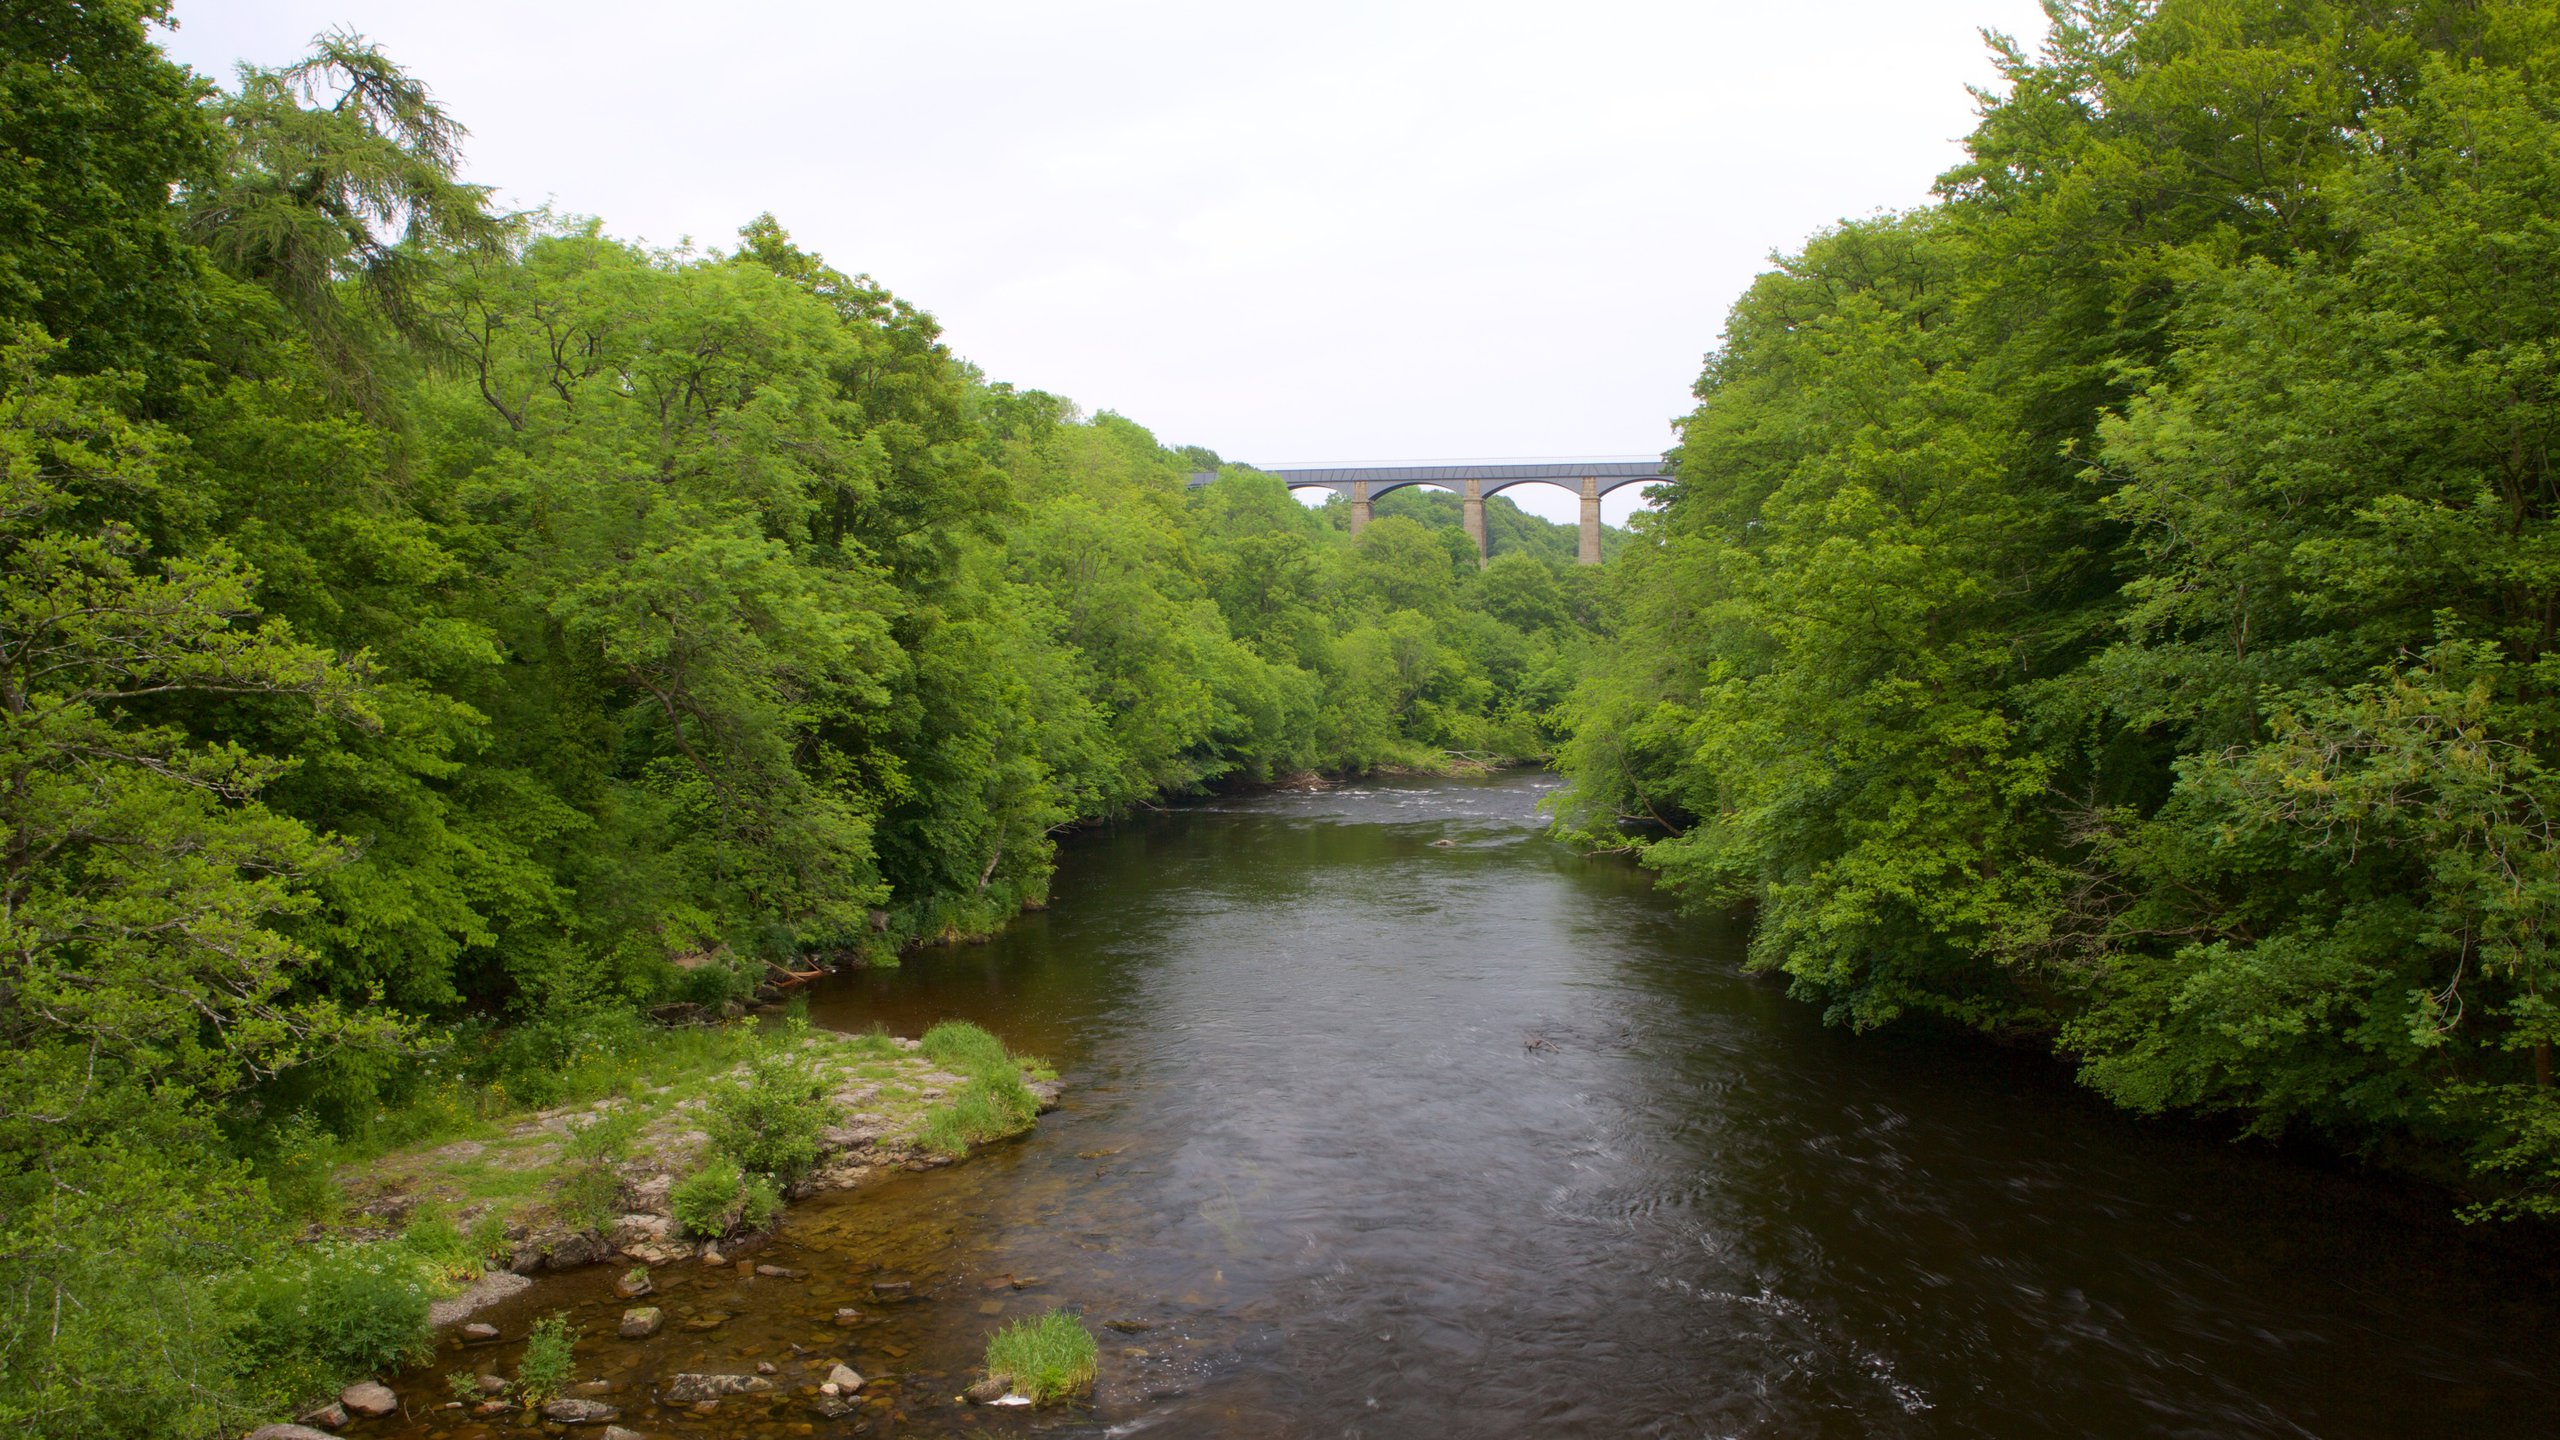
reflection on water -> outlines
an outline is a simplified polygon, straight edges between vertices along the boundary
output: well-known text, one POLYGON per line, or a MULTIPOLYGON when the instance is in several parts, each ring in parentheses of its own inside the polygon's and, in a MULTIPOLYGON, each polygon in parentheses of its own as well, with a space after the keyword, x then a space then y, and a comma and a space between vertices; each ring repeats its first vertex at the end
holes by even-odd
MULTIPOLYGON (((2108 1112, 2035 1061, 1928 1034, 1847 1037, 1738 969, 1739 934, 1678 915, 1620 862, 1580 859, 1542 837, 1534 810, 1546 776, 1403 783, 1236 800, 1153 816, 1068 845, 1055 908, 991 945, 913 956, 901 970, 842 977, 813 1000, 821 1024, 912 1033, 944 1015, 973 1019, 1061 1067, 1067 1107, 970 1163, 804 1204, 755 1260, 809 1271, 793 1280, 675 1265, 658 1272, 668 1329, 646 1342, 615 1340, 611 1269, 546 1281, 493 1316, 512 1339, 538 1313, 568 1308, 584 1328, 580 1375, 611 1380, 626 1423, 658 1436, 1022 1433, 1260 1436, 2549 1435, 2560 1407, 2560 1307, 2548 1254, 2442 1221, 2441 1203, 2108 1112), (1056 1303, 1079 1309, 1103 1337, 1102 1385, 1090 1409, 1037 1416, 976 1411, 953 1400, 992 1327, 1056 1303), (681 1370, 747 1370, 774 1365, 774 1399, 732 1399, 709 1418, 653 1406, 652 1381, 681 1370), (840 1357, 880 1384, 855 1415, 822 1419, 799 1392, 840 1357)), ((460 1412, 426 1410, 361 1434, 492 1436, 460 1412)), ((442 1397, 439 1371, 514 1358, 448 1350, 400 1387, 414 1405, 442 1397)))

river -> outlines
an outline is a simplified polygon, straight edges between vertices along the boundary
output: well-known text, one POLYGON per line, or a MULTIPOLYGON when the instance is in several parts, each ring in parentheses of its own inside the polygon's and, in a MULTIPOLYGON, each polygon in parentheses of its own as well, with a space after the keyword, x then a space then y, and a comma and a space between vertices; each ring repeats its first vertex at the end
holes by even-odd
MULTIPOLYGON (((1851 1036, 1741 968, 1738 929, 1680 915, 1623 861, 1580 858, 1544 836, 1535 807, 1554 779, 1516 774, 1487 781, 1397 781, 1218 801, 1149 815, 1066 844, 1054 905, 990 944, 913 955, 902 968, 837 977, 812 997, 819 1024, 913 1034, 942 1016, 971 1019, 1059 1066, 1066 1107, 964 1163, 797 1206, 759 1259, 810 1271, 805 1281, 668 1267, 654 1304, 715 1326, 619 1342, 609 1266, 546 1280, 491 1315, 513 1337, 538 1313, 567 1308, 583 1328, 580 1373, 612 1378, 627 1423, 658 1437, 1023 1433, 1191 1436, 2548 1436, 2560 1428, 2560 1290, 2548 1246, 2452 1223, 2443 1197, 2106 1109, 2043 1059, 1923 1030, 1851 1036), (993 1326, 1062 1303, 1094 1321, 1104 1349, 1094 1405, 1039 1415, 974 1410, 953 1400, 993 1326), (789 1403, 698 1417, 648 1404, 655 1377, 824 1357, 897 1378, 860 1416, 824 1421, 789 1403), (908 1281, 915 1298, 879 1303, 873 1281, 908 1281), (853 1330, 828 1323, 844 1304, 875 1317, 853 1330)), ((351 1434, 489 1435, 449 1410, 351 1434)), ((400 1387, 409 1396, 464 1360, 449 1350, 400 1387)))

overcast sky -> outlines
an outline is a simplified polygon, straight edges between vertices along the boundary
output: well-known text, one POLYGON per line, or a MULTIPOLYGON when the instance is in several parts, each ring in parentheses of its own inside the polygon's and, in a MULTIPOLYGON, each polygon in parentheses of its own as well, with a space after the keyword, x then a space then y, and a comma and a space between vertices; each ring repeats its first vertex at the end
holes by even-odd
MULTIPOLYGON (((1993 80, 1978 28, 2042 38, 2035 0, 1695 0, 1691 3, 1270 4, 777 0, 727 6, 643 0, 177 0, 171 53, 227 83, 237 62, 288 62, 323 28, 346 25, 384 44, 472 130, 466 170, 509 202, 601 217, 611 233, 656 244, 728 245, 744 220, 771 209, 803 246, 874 277, 941 318, 953 348, 998 378, 1134 417, 1162 438, 1260 464, 1655 455, 1730 304, 1769 258, 1832 221, 1921 202, 1973 121, 1967 86, 1993 80)), ((1561 490, 1506 491, 1530 509, 1570 520, 1575 502, 1561 490)), ((1609 499, 1613 522, 1636 500, 1624 490, 1609 499)))

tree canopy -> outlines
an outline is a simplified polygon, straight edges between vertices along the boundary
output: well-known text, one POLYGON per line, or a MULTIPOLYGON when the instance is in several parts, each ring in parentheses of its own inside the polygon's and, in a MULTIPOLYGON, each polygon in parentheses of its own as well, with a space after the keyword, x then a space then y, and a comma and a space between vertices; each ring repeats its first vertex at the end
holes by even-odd
POLYGON ((1754 959, 1852 1025, 1916 1013, 2049 1038, 2090 1084, 2127 1107, 2231 1111, 2262 1133, 2306 1126, 2351 1149, 2467 1159, 2476 1214, 2560 1211, 2560 1101, 2553 1093, 2553 730, 2555 327, 2560 257, 2560 28, 2546 4, 2464 0, 2385 7, 2264 0, 2069 0, 2040 50, 1997 41, 2003 80, 1935 204, 1826 231, 1759 280, 1733 310, 1681 432, 1677 486, 1612 575, 1620 627, 1568 704, 1569 827, 1601 844, 1631 846, 1696 904, 1756 906, 1754 959))

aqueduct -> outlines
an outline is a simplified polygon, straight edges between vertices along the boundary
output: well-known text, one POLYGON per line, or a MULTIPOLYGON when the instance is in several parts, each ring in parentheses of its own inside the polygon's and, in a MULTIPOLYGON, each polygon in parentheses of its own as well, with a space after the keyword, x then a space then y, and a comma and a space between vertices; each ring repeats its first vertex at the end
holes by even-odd
MULTIPOLYGON (((1370 519, 1374 498, 1406 486, 1424 485, 1451 490, 1462 496, 1464 529, 1477 548, 1480 564, 1489 552, 1484 513, 1484 498, 1522 484, 1551 484, 1576 492, 1580 498, 1579 562, 1588 565, 1600 563, 1600 497, 1622 487, 1670 480, 1660 461, 1562 461, 1528 463, 1415 465, 1366 467, 1277 469, 1265 472, 1279 477, 1289 489, 1324 488, 1343 495, 1351 502, 1350 529, 1357 536, 1370 519)), ((1196 488, 1216 480, 1216 472, 1194 472, 1189 483, 1196 488)))

